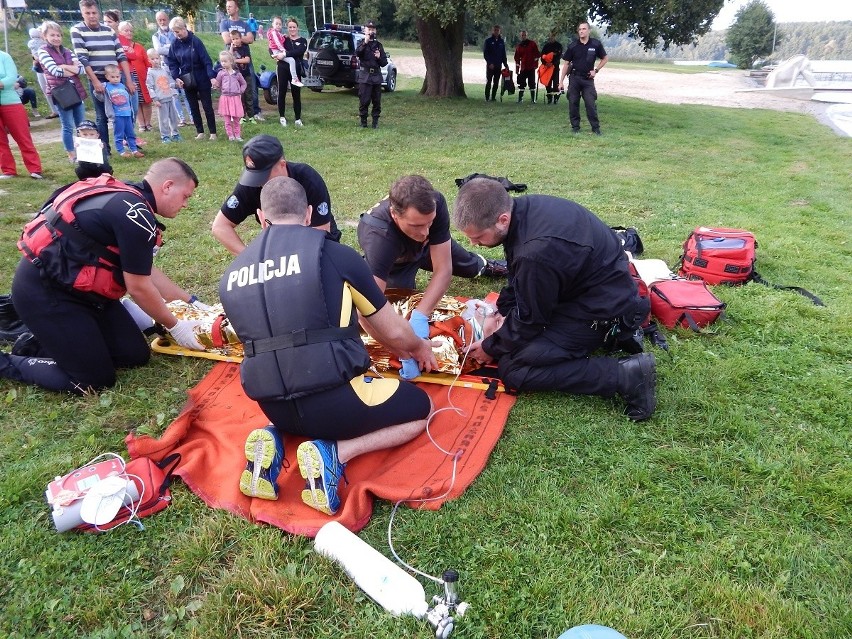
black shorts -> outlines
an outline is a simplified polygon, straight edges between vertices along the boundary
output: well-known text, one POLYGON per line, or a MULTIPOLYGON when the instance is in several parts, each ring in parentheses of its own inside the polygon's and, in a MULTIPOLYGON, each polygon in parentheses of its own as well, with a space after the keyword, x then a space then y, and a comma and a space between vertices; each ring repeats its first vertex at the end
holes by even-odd
POLYGON ((349 383, 330 390, 294 400, 259 402, 260 407, 273 424, 284 433, 315 439, 336 440, 352 439, 387 427, 424 419, 428 416, 431 406, 429 396, 414 384, 393 378, 374 378, 358 376, 349 383))

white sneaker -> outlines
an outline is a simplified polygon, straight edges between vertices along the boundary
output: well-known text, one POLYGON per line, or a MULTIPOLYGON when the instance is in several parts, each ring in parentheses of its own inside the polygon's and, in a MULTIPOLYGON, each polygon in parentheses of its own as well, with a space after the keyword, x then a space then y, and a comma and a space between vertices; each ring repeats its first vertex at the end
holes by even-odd
POLYGON ((31 178, 36 179, 43 179, 43 177, 40 173, 36 172, 31 172, 30 175, 31 178))
POLYGON ((234 141, 235 139, 235 137, 233 136, 229 136, 228 139, 230 141, 234 141))
POLYGON ((11 179, 16 176, 13 175, 7 174, 6 174, 0 174, 0 180, 11 179))
POLYGON ((265 121, 265 117, 261 115, 263 114, 258 113, 253 118, 255 122, 261 122, 265 121))
POLYGON ((300 128, 303 127, 303 123, 302 123, 301 119, 296 119, 294 123, 296 127, 300 128))
POLYGON ((215 133, 211 133, 209 136, 209 140, 214 141, 217 139, 217 135, 215 133))
POLYGON ((282 127, 287 127, 287 122, 286 117, 281 117, 280 116, 279 121, 282 127))
POLYGON ((243 138, 239 136, 232 138, 235 140, 233 141, 243 142, 243 138))
POLYGON ((204 139, 205 135, 204 133, 198 133, 195 137, 196 140, 200 140, 204 139))
POLYGON ((304 87, 304 84, 299 80, 293 80, 295 81, 291 81, 291 85, 295 87, 299 87, 300 88, 304 87))

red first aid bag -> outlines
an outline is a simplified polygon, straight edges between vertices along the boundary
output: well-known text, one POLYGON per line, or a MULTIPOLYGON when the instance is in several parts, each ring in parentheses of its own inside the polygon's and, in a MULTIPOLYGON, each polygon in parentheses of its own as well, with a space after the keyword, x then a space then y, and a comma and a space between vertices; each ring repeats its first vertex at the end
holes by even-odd
POLYGON ((140 518, 157 513, 165 509, 171 502, 171 496, 170 487, 174 470, 180 462, 181 456, 177 453, 165 457, 161 462, 156 462, 146 457, 140 457, 127 462, 124 473, 126 477, 134 482, 139 498, 128 505, 122 506, 115 518, 109 522, 100 526, 84 523, 77 526, 75 530, 94 533, 105 531, 125 523, 132 519, 141 527, 140 518))
POLYGON ((684 244, 678 274, 688 279, 699 279, 711 285, 723 284, 732 285, 743 285, 753 277, 757 243, 752 232, 740 229, 697 227, 689 236, 684 244))
POLYGON ((702 328, 716 321, 722 314, 726 305, 713 294, 701 280, 678 279, 656 281, 649 288, 652 315, 668 328, 673 328, 678 325, 698 332, 702 328))

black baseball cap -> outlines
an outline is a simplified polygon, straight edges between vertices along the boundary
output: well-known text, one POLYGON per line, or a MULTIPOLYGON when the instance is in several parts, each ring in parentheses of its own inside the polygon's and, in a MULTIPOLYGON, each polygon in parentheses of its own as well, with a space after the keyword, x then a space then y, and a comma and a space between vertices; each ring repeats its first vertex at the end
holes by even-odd
POLYGON ((376 28, 376 23, 372 20, 370 20, 366 23, 366 27, 371 28, 376 28))
POLYGON ((93 130, 97 131, 97 126, 93 121, 89 120, 83 120, 77 125, 76 129, 78 132, 82 130, 93 130))
POLYGON ((247 141, 242 150, 245 168, 239 180, 240 185, 255 187, 262 186, 268 181, 271 170, 284 156, 283 147, 279 139, 274 136, 266 134, 260 134, 247 141))

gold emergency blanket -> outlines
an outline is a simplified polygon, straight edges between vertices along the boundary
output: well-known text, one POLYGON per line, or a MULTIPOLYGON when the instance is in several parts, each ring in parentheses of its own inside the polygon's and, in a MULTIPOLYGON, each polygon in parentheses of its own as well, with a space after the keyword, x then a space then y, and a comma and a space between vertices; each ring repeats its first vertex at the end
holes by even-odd
POLYGON ((205 352, 232 358, 242 358, 244 354, 243 346, 225 315, 221 304, 212 305, 210 311, 200 310, 183 301, 173 301, 167 303, 169 310, 180 320, 188 320, 200 322, 194 329, 198 341, 206 348, 205 352))
MULTIPOLYGON (((444 296, 439 301, 429 317, 430 329, 430 338, 433 344, 433 349, 438 365, 437 372, 455 375, 466 373, 479 367, 477 362, 470 360, 464 361, 464 349, 474 341, 472 324, 474 320, 466 321, 461 317, 466 305, 455 298, 444 296)), ((376 370, 380 372, 391 372, 399 369, 399 361, 392 353, 373 338, 362 333, 362 338, 376 370)), ((395 311, 407 319, 422 299, 422 293, 407 294, 397 293, 389 289, 386 294, 395 311)))
MULTIPOLYGON (((241 361, 244 355, 243 347, 224 313, 222 304, 213 305, 210 311, 199 310, 183 301, 167 302, 168 309, 179 319, 200 322, 195 328, 196 339, 206 348, 203 352, 182 348, 170 339, 159 338, 154 340, 151 347, 157 352, 230 361, 241 361)), ((472 360, 464 361, 464 350, 475 340, 473 335, 476 319, 464 320, 461 315, 467 305, 455 298, 443 296, 429 317, 431 339, 439 370, 433 372, 454 375, 463 374, 479 368, 478 363, 472 360)), ((399 361, 391 352, 370 336, 362 332, 362 338, 376 370, 380 372, 392 372, 399 369, 399 361)), ((422 293, 397 293, 390 289, 386 293, 392 306, 397 313, 406 318, 422 299, 422 293)))

